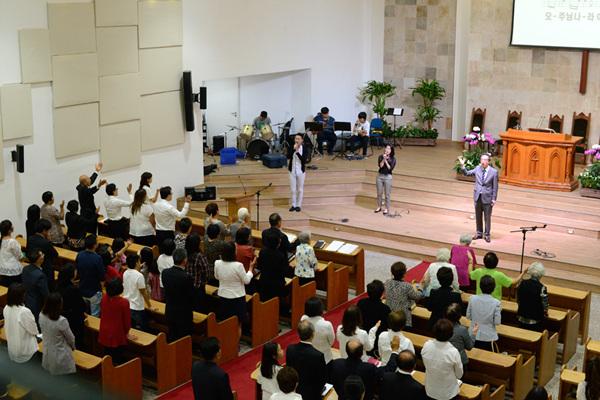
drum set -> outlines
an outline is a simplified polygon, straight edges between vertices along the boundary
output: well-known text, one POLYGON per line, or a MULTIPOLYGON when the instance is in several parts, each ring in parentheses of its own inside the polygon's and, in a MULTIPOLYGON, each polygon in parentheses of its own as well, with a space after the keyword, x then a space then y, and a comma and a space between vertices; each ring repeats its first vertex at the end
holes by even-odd
MULTIPOLYGON (((262 125, 261 129, 257 129, 251 124, 245 124, 240 127, 242 128, 232 127, 240 131, 238 143, 238 149, 241 151, 246 151, 246 157, 255 160, 260 160, 264 154, 275 153, 279 153, 287 155, 289 148, 293 147, 294 143, 294 136, 290 134, 291 125, 292 119, 290 121, 273 125, 278 128, 278 133, 274 132, 272 126, 268 124, 262 125)), ((308 154, 312 154, 312 143, 307 134, 304 143, 311 150, 308 154)))

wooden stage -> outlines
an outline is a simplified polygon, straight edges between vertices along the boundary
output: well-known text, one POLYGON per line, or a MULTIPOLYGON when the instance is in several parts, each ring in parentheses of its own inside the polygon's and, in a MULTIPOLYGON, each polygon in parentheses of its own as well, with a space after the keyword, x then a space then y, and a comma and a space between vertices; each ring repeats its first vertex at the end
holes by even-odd
MULTIPOLYGON (((391 214, 398 214, 393 218, 373 213, 376 203, 376 155, 361 161, 332 160, 329 156, 312 162, 319 170, 307 170, 302 213, 289 212, 289 187, 287 169, 268 169, 258 162, 244 160, 233 166, 220 166, 217 172, 205 178, 206 185, 215 185, 221 210, 226 214, 226 208, 221 196, 245 193, 240 179, 249 193, 272 182, 273 186, 264 192, 261 198, 261 228, 266 228, 269 213, 279 212, 284 220, 284 230, 295 232, 310 230, 315 238, 339 239, 359 244, 367 249, 411 258, 433 260, 438 249, 457 243, 461 234, 475 232, 472 195, 473 183, 457 181, 451 166, 463 147, 461 143, 440 141, 435 148, 407 147, 396 149, 398 164, 394 172, 391 214)), ((522 234, 509 232, 524 226, 548 224, 547 229, 529 233, 525 253, 525 266, 536 260, 543 261, 547 271, 545 282, 600 292, 600 200, 579 197, 579 192, 558 192, 529 189, 501 184, 492 219, 492 243, 481 240, 472 243, 481 263, 484 253, 493 249, 500 257, 500 268, 517 277, 519 270, 522 234), (536 249, 555 254, 555 258, 544 259, 531 253, 536 249)), ((204 202, 193 202, 190 215, 204 217, 204 202)), ((251 212, 255 219, 256 207, 254 202, 251 212)), ((206 163, 213 162, 210 156, 206 156, 206 163)), ((380 154, 382 150, 375 148, 375 155, 380 154)))

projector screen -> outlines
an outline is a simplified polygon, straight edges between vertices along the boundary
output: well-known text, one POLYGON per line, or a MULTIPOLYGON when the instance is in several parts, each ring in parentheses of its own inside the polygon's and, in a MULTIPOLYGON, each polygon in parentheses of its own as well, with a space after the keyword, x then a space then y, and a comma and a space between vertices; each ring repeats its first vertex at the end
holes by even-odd
POLYGON ((600 49, 600 0, 514 0, 512 32, 511 44, 519 46, 533 46, 590 49, 600 49))

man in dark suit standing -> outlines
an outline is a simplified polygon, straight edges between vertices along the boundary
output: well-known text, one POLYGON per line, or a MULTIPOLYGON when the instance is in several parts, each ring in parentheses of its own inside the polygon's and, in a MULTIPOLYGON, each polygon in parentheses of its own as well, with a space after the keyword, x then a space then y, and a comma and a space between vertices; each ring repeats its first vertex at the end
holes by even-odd
POLYGON ((104 178, 100 180, 97 186, 92 186, 102 169, 102 162, 95 165, 95 171, 91 176, 83 175, 79 176, 79 183, 76 187, 78 194, 78 199, 80 204, 81 214, 82 217, 92 221, 87 229, 88 232, 96 234, 97 230, 97 220, 98 216, 94 198, 95 193, 107 182, 104 178))
POLYGON ((498 189, 498 171, 490 165, 490 155, 485 153, 480 156, 480 165, 468 171, 464 166, 465 161, 463 157, 459 157, 459 161, 461 165, 461 172, 467 176, 475 176, 474 195, 474 200, 476 220, 476 235, 472 238, 475 240, 484 237, 486 242, 491 242, 491 219, 492 209, 496 202, 498 189), (483 227, 483 219, 485 219, 485 237, 483 227))
POLYGON ((27 257, 30 263, 30 264, 24 267, 22 273, 22 282, 26 290, 25 300, 25 304, 30 310, 37 321, 45 300, 49 293, 49 290, 46 276, 42 270, 42 266, 44 261, 44 255, 38 248, 33 248, 27 251, 27 257))
POLYGON ((168 326, 168 337, 170 342, 192 334, 193 326, 193 316, 194 294, 193 278, 185 270, 187 263, 187 253, 185 249, 176 249, 173 254, 173 258, 174 266, 166 269, 162 272, 162 278, 165 294, 165 316, 168 326))
POLYGON ((300 342, 296 344, 288 346, 286 353, 286 365, 293 368, 298 372, 299 378, 299 384, 295 392, 300 394, 304 400, 321 400, 321 396, 327 377, 327 369, 323 353, 315 349, 311 343, 314 336, 314 327, 311 322, 305 320, 298 323, 297 331, 300 338, 300 342))
POLYGON ((294 146, 289 148, 287 157, 288 159, 288 168, 290 180, 291 196, 291 206, 289 210, 291 212, 295 211, 300 213, 302 204, 304 184, 306 174, 305 167, 308 151, 303 142, 304 139, 303 134, 299 133, 294 136, 294 146))
POLYGON ((262 239, 264 243, 266 232, 272 232, 281 238, 278 250, 283 254, 286 260, 288 259, 288 252, 293 252, 297 246, 296 242, 290 244, 289 240, 286 234, 281 230, 282 224, 282 218, 278 213, 274 213, 269 216, 269 220, 270 228, 263 230, 262 235, 262 239))
POLYGON ((363 345, 357 340, 353 339, 347 342, 346 347, 348 358, 339 358, 332 361, 328 364, 329 376, 329 381, 333 386, 340 400, 348 400, 345 391, 344 383, 349 376, 356 375, 361 378, 365 388, 364 400, 372 400, 384 373, 388 371, 393 371, 396 369, 397 357, 400 341, 398 336, 394 336, 391 344, 392 348, 392 354, 386 366, 378 368, 373 364, 360 360, 364 353, 363 345))
POLYGON ((388 372, 384 374, 380 392, 380 400, 394 400, 400 397, 413 400, 427 400, 428 398, 423 385, 415 380, 412 376, 416 363, 415 355, 406 349, 398 355, 398 369, 394 372, 388 372))
POLYGON ((229 380, 228 374, 217 365, 221 357, 221 351, 219 342, 216 337, 208 337, 201 342, 200 349, 202 360, 194 363, 192 369, 192 383, 195 400, 233 400, 233 396, 229 380))
POLYGON ((52 226, 49 220, 41 219, 35 224, 35 234, 27 238, 27 252, 37 249, 43 253, 44 257, 41 267, 46 277, 47 285, 50 290, 54 290, 54 265, 58 255, 58 253, 49 239, 49 233, 52 226))

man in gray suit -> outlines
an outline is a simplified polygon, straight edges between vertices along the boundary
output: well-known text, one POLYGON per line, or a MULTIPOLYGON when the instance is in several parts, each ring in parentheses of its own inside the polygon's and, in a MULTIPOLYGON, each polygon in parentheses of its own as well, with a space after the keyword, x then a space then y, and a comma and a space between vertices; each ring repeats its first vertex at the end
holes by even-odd
POLYGON ((480 160, 480 165, 471 170, 467 170, 464 165, 465 161, 463 157, 458 157, 462 167, 462 173, 467 176, 475 176, 474 196, 474 200, 476 219, 476 226, 477 230, 476 235, 472 238, 475 240, 484 237, 486 242, 490 243, 491 219, 492 209, 496 202, 498 189, 498 173, 496 169, 489 165, 490 159, 489 154, 482 154, 480 160), (483 234, 483 216, 485 219, 485 237, 483 234))

